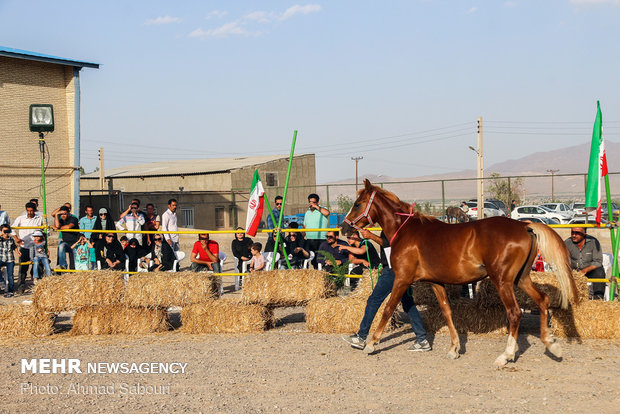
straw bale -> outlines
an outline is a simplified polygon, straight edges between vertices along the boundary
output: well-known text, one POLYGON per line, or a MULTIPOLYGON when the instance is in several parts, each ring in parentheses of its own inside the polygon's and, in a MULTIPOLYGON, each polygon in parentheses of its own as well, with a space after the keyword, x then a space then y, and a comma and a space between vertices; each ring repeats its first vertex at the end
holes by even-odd
POLYGON ((55 316, 53 313, 40 311, 31 306, 16 304, 0 305, 0 336, 13 337, 37 337, 52 335, 55 316))
POLYGON ((52 276, 43 278, 35 285, 33 303, 39 310, 54 312, 73 310, 87 306, 110 305, 120 303, 124 292, 124 281, 122 272, 112 271, 101 271, 97 272, 82 272, 68 273, 58 276, 52 276))
POLYGON ((193 334, 212 333, 246 333, 261 332, 274 326, 273 309, 259 304, 245 304, 236 299, 228 299, 212 300, 202 303, 190 305, 182 308, 181 313, 182 331, 193 334))
MULTIPOLYGON (((414 302, 418 305, 437 305, 437 298, 434 292, 430 283, 422 282, 416 282, 418 283, 413 283, 412 288, 414 302)), ((449 300, 455 300, 460 298, 460 294, 462 289, 462 285, 445 285, 446 292, 449 300)))
POLYGON ((267 306, 299 306, 304 305, 313 299, 329 297, 335 295, 335 286, 329 279, 326 272, 310 269, 302 269, 298 270, 276 270, 252 273, 245 277, 242 292, 242 302, 249 304, 259 304, 267 306))
MULTIPOLYGON (((561 296, 560 286, 558 280, 553 272, 535 272, 531 271, 530 276, 535 285, 543 292, 549 296, 551 308, 559 308, 561 296)), ((476 302, 480 308, 490 307, 494 307, 502 304, 496 289, 490 279, 487 278, 480 282, 476 291, 476 302)), ((577 287, 578 296, 582 302, 589 298, 587 279, 582 273, 574 271, 573 278, 577 287)), ((518 303, 521 308, 533 310, 538 309, 534 301, 522 290, 517 286, 515 286, 515 293, 518 303)), ((573 299, 570 299, 571 304, 573 299)))
POLYGON ((137 307, 160 307, 185 306, 197 303, 202 303, 219 296, 219 286, 221 282, 221 278, 205 272, 196 272, 187 271, 183 272, 163 272, 141 273, 130 276, 127 283, 123 302, 128 306, 137 307))
MULTIPOLYGON (((455 327, 459 333, 490 334, 507 335, 508 318, 504 306, 488 307, 482 309, 478 308, 473 300, 465 299, 450 300, 450 306, 452 310, 452 317, 455 327)), ((425 312, 426 319, 429 332, 448 333, 447 325, 444 317, 438 304, 433 305, 429 305, 425 312)))
POLYGON ((168 316, 165 308, 149 308, 129 307, 122 305, 109 305, 107 306, 96 306, 80 308, 75 313, 73 320, 73 326, 70 332, 73 335, 95 335, 118 334, 139 334, 168 331, 170 327, 168 320, 168 316))
POLYGON ((561 337, 572 337, 602 339, 620 339, 620 302, 614 302, 600 301, 585 301, 577 305, 571 305, 567 310, 559 309, 552 310, 551 328, 554 335, 561 337))

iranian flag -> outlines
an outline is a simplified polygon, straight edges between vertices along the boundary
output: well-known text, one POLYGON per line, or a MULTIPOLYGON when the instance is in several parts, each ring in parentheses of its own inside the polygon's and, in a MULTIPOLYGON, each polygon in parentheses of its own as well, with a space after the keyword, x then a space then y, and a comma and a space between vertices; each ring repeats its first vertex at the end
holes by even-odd
POLYGON ((586 196, 585 203, 586 211, 590 212, 596 209, 596 223, 601 224, 601 193, 602 188, 601 179, 607 175, 608 171, 602 131, 602 117, 599 100, 597 102, 597 112, 593 131, 586 188, 586 196))
POLYGON ((264 204, 264 189, 257 170, 255 170, 252 183, 248 205, 246 224, 245 228, 246 230, 246 234, 253 237, 255 236, 262 217, 264 204))

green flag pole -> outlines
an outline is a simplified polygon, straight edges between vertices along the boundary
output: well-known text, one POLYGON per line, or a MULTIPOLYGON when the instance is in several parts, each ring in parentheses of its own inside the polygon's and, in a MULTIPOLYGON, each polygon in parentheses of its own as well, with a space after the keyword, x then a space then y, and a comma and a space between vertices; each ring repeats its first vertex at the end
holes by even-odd
MULTIPOLYGON (((264 198, 265 202, 269 211, 272 221, 275 225, 275 219, 273 213, 267 197, 264 198)), ((274 249, 273 258, 272 262, 275 263, 275 259, 278 245, 277 241, 278 241, 280 233, 279 229, 278 232, 276 240, 276 244, 274 245, 274 249)), ((291 269, 291 267, 285 247, 282 244, 282 248, 283 252, 287 265, 288 269, 291 269)), ((282 204, 280 215, 279 217, 282 217, 283 213, 283 208, 284 206, 282 204)), ((273 265, 275 269, 275 264, 273 264, 273 265)))
MULTIPOLYGON (((278 229, 281 228, 282 219, 283 219, 285 205, 286 201, 290 175, 292 163, 296 141, 297 134, 297 130, 294 130, 293 138, 291 148, 288 165, 283 196, 281 211, 278 222, 278 229)), ((279 243, 280 237, 280 231, 278 231, 275 244, 274 251, 274 256, 279 243)), ((291 268, 287 255, 285 255, 289 269, 291 268)))
MULTIPOLYGON (((620 243, 620 239, 617 228, 613 225, 610 228, 610 235, 612 246, 613 255, 612 262, 612 275, 610 283, 610 291, 609 300, 613 301, 615 297, 616 285, 616 279, 619 275, 618 260, 618 252, 620 243)), ((604 177, 608 211, 608 219, 611 224, 613 221, 613 213, 609 180, 609 176, 608 174, 604 177)))

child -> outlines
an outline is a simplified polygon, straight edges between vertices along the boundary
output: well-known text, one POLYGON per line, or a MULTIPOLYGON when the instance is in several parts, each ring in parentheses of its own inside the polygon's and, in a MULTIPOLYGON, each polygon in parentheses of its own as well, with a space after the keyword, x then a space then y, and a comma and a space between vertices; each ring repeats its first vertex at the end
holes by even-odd
POLYGON ((80 237, 71 247, 74 251, 75 269, 78 270, 89 270, 90 261, 90 250, 91 244, 81 232, 80 237))
POLYGON ((265 260, 261 253, 262 244, 257 242, 251 245, 251 249, 252 258, 250 259, 249 272, 262 271, 265 267, 265 260))
MULTIPOLYGON (((11 229, 8 224, 2 224, 0 227, 0 267, 5 266, 7 275, 6 278, 6 290, 4 297, 14 297, 14 274, 13 274, 15 258, 14 257, 14 253, 17 248, 17 245, 14 240, 10 235, 11 229)), ((18 256, 21 256, 19 249, 18 252, 18 256)))
POLYGON ((39 274, 39 264, 43 265, 45 272, 46 276, 51 276, 51 272, 49 260, 47 256, 46 249, 46 245, 43 233, 38 230, 33 233, 33 243, 30 249, 30 257, 32 258, 33 266, 33 279, 35 284, 37 283, 40 277, 39 274))
POLYGON ((90 260, 89 265, 89 270, 96 270, 97 268, 95 242, 91 241, 89 241, 89 256, 90 260))
POLYGON ((120 238, 120 242, 123 249, 125 249, 128 244, 128 237, 124 235, 120 238))

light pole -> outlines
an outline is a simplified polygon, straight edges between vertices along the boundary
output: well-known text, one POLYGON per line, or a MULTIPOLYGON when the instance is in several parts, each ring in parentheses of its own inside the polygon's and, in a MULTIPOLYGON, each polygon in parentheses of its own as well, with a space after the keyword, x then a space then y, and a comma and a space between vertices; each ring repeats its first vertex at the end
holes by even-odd
POLYGON ((355 182, 356 194, 358 190, 358 164, 359 160, 363 159, 362 155, 357 157, 350 157, 352 158, 350 159, 355 161, 355 182))
POLYGON ((30 104, 29 119, 29 127, 31 132, 38 132, 41 161, 41 174, 43 218, 46 237, 47 235, 47 217, 46 204, 45 181, 45 137, 44 132, 54 132, 54 127, 53 106, 49 104, 30 104))
POLYGON ((560 170, 558 169, 547 169, 546 171, 550 173, 551 173, 552 194, 552 202, 555 202, 554 197, 554 174, 560 170))
POLYGON ((472 146, 469 146, 469 149, 473 151, 477 154, 477 178, 478 176, 477 185, 477 211, 478 219, 484 219, 484 197, 483 174, 483 147, 482 124, 482 117, 479 117, 477 121, 477 129, 478 147, 477 149, 472 146))

